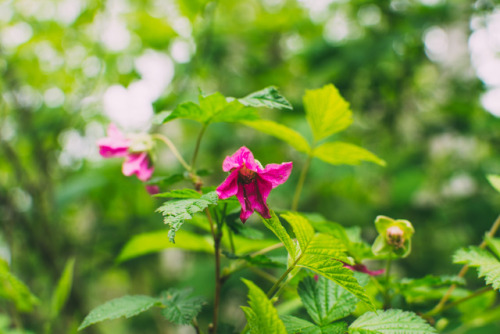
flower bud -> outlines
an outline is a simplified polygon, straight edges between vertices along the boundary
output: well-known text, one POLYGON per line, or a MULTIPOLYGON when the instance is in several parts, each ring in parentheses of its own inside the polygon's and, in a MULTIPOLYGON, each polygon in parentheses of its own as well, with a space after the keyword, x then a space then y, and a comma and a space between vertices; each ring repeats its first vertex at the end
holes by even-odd
POLYGON ((404 257, 408 256, 411 250, 411 238, 414 233, 413 225, 409 221, 400 219, 396 220, 385 216, 378 216, 375 221, 375 225, 379 235, 376 239, 372 247, 372 251, 375 255, 384 257, 394 255, 398 257, 404 257))

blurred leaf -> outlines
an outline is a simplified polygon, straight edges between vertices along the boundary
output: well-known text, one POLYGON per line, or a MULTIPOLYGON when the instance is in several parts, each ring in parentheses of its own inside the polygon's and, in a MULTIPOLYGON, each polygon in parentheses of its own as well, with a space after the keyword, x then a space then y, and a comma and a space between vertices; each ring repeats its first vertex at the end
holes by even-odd
POLYGON ((93 309, 86 317, 78 329, 79 331, 93 324, 106 320, 116 319, 122 317, 129 318, 148 310, 152 307, 161 303, 157 298, 141 295, 135 295, 133 296, 125 296, 111 300, 93 309))
POLYGON ((343 334, 347 333, 348 326, 347 323, 343 322, 335 322, 335 323, 322 327, 321 328, 321 333, 324 334, 343 334))
POLYGON ((285 267, 285 264, 276 261, 263 254, 258 255, 254 256, 247 255, 241 256, 225 251, 221 252, 229 259, 241 259, 255 266, 270 268, 280 268, 285 267))
POLYGON ((262 239, 264 236, 263 232, 244 224, 243 225, 239 219, 239 213, 233 213, 226 216, 226 223, 230 230, 236 234, 249 239, 262 239))
POLYGON ((263 291, 252 282, 248 280, 242 279, 249 289, 248 300, 249 307, 242 307, 246 317, 251 333, 262 333, 285 334, 287 333, 284 323, 279 317, 276 309, 263 291))
POLYGON ((162 310, 162 315, 171 322, 182 325, 189 325, 201 310, 204 303, 203 297, 188 297, 192 293, 192 289, 177 290, 175 289, 169 289, 161 294, 161 301, 166 308, 162 310))
POLYGON ((403 333, 422 334, 428 334, 437 333, 437 331, 421 318, 413 312, 407 312, 394 309, 384 311, 379 309, 377 313, 373 312, 367 312, 353 322, 349 327, 349 334, 358 334, 362 333, 369 334, 399 334, 403 333))
POLYGON ((342 319, 352 313, 355 309, 358 302, 358 298, 332 281, 323 277, 318 277, 317 281, 311 277, 306 277, 299 283, 298 292, 307 311, 315 323, 321 326, 324 326, 336 320, 342 319))
POLYGON ((307 90, 303 98, 307 121, 308 121, 314 135, 315 141, 321 140, 335 133, 343 130, 351 125, 352 121, 352 113, 349 108, 349 104, 345 101, 333 85, 329 84, 320 89, 312 90, 307 90))
MULTIPOLYGON (((241 236, 235 235, 233 236, 236 250, 235 252, 244 254, 246 253, 258 251, 268 247, 276 245, 277 241, 274 239, 248 239, 241 236)), ((227 238, 224 238, 223 240, 223 241, 227 238)))
POLYGON ((311 150, 309 144, 303 136, 299 133, 294 130, 287 127, 283 125, 269 120, 262 120, 248 121, 242 122, 243 124, 253 128, 259 131, 275 137, 287 143, 293 147, 300 152, 307 153, 311 150))
POLYGON ((327 142, 314 149, 312 155, 330 164, 335 165, 345 164, 350 165, 357 165, 364 161, 373 162, 382 166, 386 165, 385 161, 377 157, 377 156, 361 147, 348 143, 341 142, 335 141, 337 142, 327 142))
POLYGON ((153 232, 135 235, 133 238, 128 241, 121 251, 116 261, 120 263, 140 256, 165 250, 171 248, 177 248, 192 251, 208 253, 213 253, 213 242, 211 238, 183 230, 178 231, 176 235, 176 244, 172 243, 168 241, 169 231, 162 230, 153 232))
POLYGON ((25 312, 29 312, 33 310, 34 306, 39 304, 38 298, 33 295, 27 286, 11 273, 8 264, 4 260, 0 258, 0 297, 14 302, 15 306, 18 311, 25 312))
POLYGON ((169 226, 169 231, 168 233, 169 239, 173 244, 175 241, 175 235, 186 219, 191 219, 194 213, 202 211, 210 205, 216 205, 218 200, 217 192, 211 192, 201 196, 200 198, 195 198, 177 199, 166 202, 155 211, 160 212, 164 217, 164 223, 169 226))
POLYGON ((271 86, 272 87, 267 87, 262 90, 252 93, 243 98, 238 99, 239 102, 246 106, 257 107, 263 107, 281 109, 293 109, 292 105, 280 94, 276 88, 271 86))
POLYGON ((66 263, 65 267, 58 283, 52 297, 51 310, 51 315, 54 319, 57 316, 69 297, 71 291, 73 280, 73 276, 75 260, 74 258, 70 258, 66 263))
POLYGON ((183 174, 173 174, 173 175, 162 177, 155 177, 145 183, 148 184, 155 184, 163 186, 169 186, 181 181, 187 179, 185 175, 183 174))
POLYGON ((490 174, 491 175, 487 175, 487 178, 490 184, 491 184, 493 188, 499 192, 500 192, 500 175, 496 175, 490 174))
POLYGON ((129 14, 131 30, 141 38, 141 42, 146 46, 152 47, 159 50, 163 50, 169 45, 172 38, 177 35, 170 25, 168 25, 166 20, 149 15, 147 12, 140 11, 129 14))
POLYGON ((268 219, 262 218, 264 225, 275 234, 282 243, 283 243, 289 254, 293 256, 296 252, 295 249, 295 245, 290 236, 286 230, 281 223, 279 219, 274 212, 270 209, 271 217, 272 218, 268 219))
POLYGON ((478 273, 478 277, 485 277, 486 283, 488 284, 492 284, 493 288, 497 290, 500 288, 500 261, 487 251, 475 246, 472 246, 456 251, 453 257, 453 262, 456 263, 466 264, 472 267, 477 267, 478 273))
POLYGON ((201 198, 202 195, 198 192, 192 189, 187 188, 185 189, 178 189, 163 193, 161 193, 154 195, 154 197, 169 198, 185 199, 190 198, 188 199, 197 198, 201 198))

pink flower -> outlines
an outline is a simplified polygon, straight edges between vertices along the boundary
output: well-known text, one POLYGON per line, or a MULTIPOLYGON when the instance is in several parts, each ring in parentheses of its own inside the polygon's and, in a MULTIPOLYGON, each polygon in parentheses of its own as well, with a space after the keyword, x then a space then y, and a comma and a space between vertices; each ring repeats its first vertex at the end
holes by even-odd
POLYGON ((126 138, 118 128, 114 124, 110 124, 107 131, 108 137, 103 138, 98 141, 99 149, 101 155, 106 158, 117 157, 127 157, 122 166, 122 171, 125 176, 130 176, 135 174, 140 181, 146 181, 151 178, 154 168, 150 164, 150 160, 147 152, 128 152, 132 144, 130 139, 126 138))
POLYGON ((99 144, 100 153, 103 157, 107 158, 112 157, 120 157, 127 156, 130 145, 130 140, 125 137, 114 124, 110 124, 107 130, 108 137, 103 138, 97 141, 98 146, 99 144))
POLYGON ((134 174, 138 177, 138 179, 142 181, 146 181, 150 179, 154 169, 152 166, 149 166, 149 160, 148 156, 146 152, 141 152, 143 153, 138 153, 128 154, 126 160, 122 166, 122 171, 125 176, 130 176, 134 174))
POLYGON ((254 159, 253 155, 247 147, 242 147, 231 156, 227 156, 223 163, 223 170, 231 173, 226 179, 216 190, 220 199, 225 199, 235 195, 238 199, 242 207, 240 218, 244 224, 255 210, 265 218, 271 218, 270 212, 266 202, 270 191, 287 180, 292 170, 292 162, 287 162, 280 164, 269 164, 264 168, 254 159))

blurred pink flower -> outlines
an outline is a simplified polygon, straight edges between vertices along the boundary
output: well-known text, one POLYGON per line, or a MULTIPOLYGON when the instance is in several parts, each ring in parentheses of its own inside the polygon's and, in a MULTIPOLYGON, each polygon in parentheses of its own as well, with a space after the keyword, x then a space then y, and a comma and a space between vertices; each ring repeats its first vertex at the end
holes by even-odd
POLYGON ((122 166, 122 171, 125 176, 130 176, 135 174, 140 181, 146 181, 150 179, 154 169, 154 167, 150 165, 150 160, 147 152, 128 152, 131 145, 131 140, 125 137, 119 129, 114 124, 110 124, 107 130, 107 137, 98 140, 99 152, 104 158, 119 157, 127 157, 122 166))
POLYGON ((264 168, 255 160, 251 151, 247 147, 242 147, 231 156, 227 156, 223 163, 223 170, 231 173, 226 179, 216 190, 220 199, 225 199, 235 195, 238 199, 242 207, 240 218, 244 224, 254 211, 258 212, 265 218, 271 218, 270 212, 266 202, 270 191, 287 180, 293 167, 292 162, 287 162, 280 164, 269 164, 264 168))
POLYGON ((125 176, 130 176, 134 174, 138 177, 138 179, 142 181, 146 181, 150 179, 154 169, 152 166, 149 166, 149 160, 147 152, 138 153, 128 154, 126 159, 122 166, 122 171, 125 176))
POLYGON ((97 143, 99 147, 100 154, 105 158, 114 157, 122 157, 127 156, 130 144, 130 140, 126 138, 114 124, 110 124, 107 130, 107 137, 100 139, 97 143))
POLYGON ((158 186, 156 185, 146 185, 145 187, 147 192, 151 195, 153 195, 158 194, 160 190, 158 186))

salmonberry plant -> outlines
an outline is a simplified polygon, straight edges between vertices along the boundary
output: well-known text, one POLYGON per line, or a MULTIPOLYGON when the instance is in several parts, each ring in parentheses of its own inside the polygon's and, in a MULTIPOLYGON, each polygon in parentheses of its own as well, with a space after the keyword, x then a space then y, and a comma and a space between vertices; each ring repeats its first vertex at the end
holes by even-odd
MULTIPOLYGON (((500 219, 496 220, 480 245, 457 250, 452 261, 465 265, 457 275, 443 276, 428 275, 422 278, 401 278, 391 270, 391 263, 402 260, 411 254, 412 247, 426 247, 411 242, 413 234, 418 232, 408 220, 377 216, 374 221, 378 235, 372 245, 363 240, 359 228, 347 228, 316 213, 300 213, 300 196, 307 179, 309 166, 315 158, 332 165, 355 165, 365 161, 384 166, 384 161, 366 149, 347 142, 331 141, 331 136, 349 127, 353 121, 349 105, 332 84, 322 88, 307 91, 304 96, 305 115, 312 134, 312 141, 308 141, 302 134, 282 124, 260 117, 259 110, 267 108, 283 110, 292 109, 291 105, 273 86, 240 98, 226 97, 219 93, 199 96, 199 103, 187 102, 157 116, 158 123, 174 122, 180 118, 198 121, 201 125, 191 159, 186 160, 173 141, 163 134, 124 133, 113 124, 109 125, 107 137, 98 142, 102 157, 124 159, 122 173, 127 176, 135 175, 152 195, 166 200, 156 211, 162 215, 166 230, 133 236, 123 249, 117 260, 124 261, 171 247, 213 254, 215 289, 212 296, 192 296, 192 290, 168 288, 157 296, 129 295, 109 301, 91 311, 80 325, 80 331, 99 322, 120 317, 131 317, 156 307, 165 318, 175 324, 192 325, 197 333, 346 333, 415 334, 434 333, 445 328, 457 315, 452 312, 500 287, 500 239, 494 238, 500 219), (221 168, 228 176, 217 184, 205 184, 205 173, 197 169, 197 160, 205 134, 215 122, 240 123, 288 143, 303 156, 300 170, 294 167, 295 161, 260 161, 252 154, 250 142, 234 142, 233 154, 213 161, 213 168, 221 168), (219 314, 222 287, 228 278, 248 268, 273 283, 266 292, 257 282, 241 277, 241 288, 248 290, 248 305, 241 305, 247 324, 228 324, 219 314), (155 158, 159 143, 164 143, 177 159, 185 173, 162 177, 154 175, 155 158), (281 199, 281 203, 289 203, 289 208, 271 208, 268 203, 273 189, 288 181, 291 172, 299 174, 294 195, 281 199), (486 287, 474 290, 468 289, 464 277, 469 267, 477 268, 478 275, 485 278, 486 287), (267 238, 244 223, 255 213, 263 224, 275 237, 267 238), (212 320, 207 324, 198 321, 199 313, 213 310, 212 320), (175 182, 187 179, 192 184, 190 188, 174 189, 175 182), (184 229, 185 224, 192 224, 195 228, 184 229), (207 305, 206 300, 212 300, 214 305, 207 305), (288 303, 294 307, 279 307, 288 303)), ((500 192, 500 177, 491 175, 487 179, 500 192)), ((484 314, 493 318, 497 311, 484 314)))

